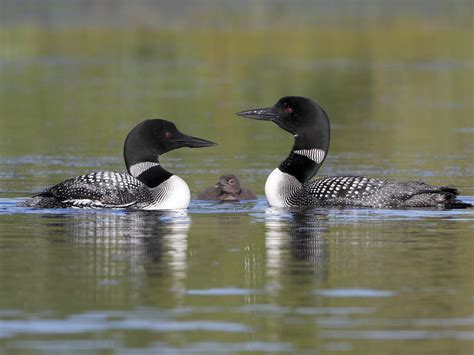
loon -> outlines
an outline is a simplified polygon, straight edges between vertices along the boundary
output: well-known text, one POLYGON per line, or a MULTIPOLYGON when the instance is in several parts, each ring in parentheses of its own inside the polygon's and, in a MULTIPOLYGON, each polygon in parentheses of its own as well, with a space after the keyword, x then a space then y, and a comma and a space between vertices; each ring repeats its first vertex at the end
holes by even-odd
POLYGON ((218 182, 212 187, 210 187, 198 195, 198 199, 203 200, 233 201, 246 200, 253 200, 257 199, 256 195, 251 191, 240 186, 240 182, 237 176, 233 174, 228 174, 220 177, 218 182))
POLYGON ((396 209, 425 207, 450 208, 467 208, 473 206, 457 199, 458 192, 457 188, 432 186, 419 181, 398 182, 359 176, 339 176, 321 177, 311 180, 323 163, 328 153, 330 137, 330 128, 328 115, 320 105, 312 100, 304 97, 288 96, 280 99, 273 107, 247 110, 236 114, 246 118, 274 122, 281 128, 294 136, 294 144, 288 157, 268 176, 265 186, 265 194, 270 206, 277 207, 326 206, 346 206, 376 208, 389 208, 396 209))
POLYGON ((190 189, 183 179, 165 170, 159 163, 159 155, 181 147, 199 148, 216 145, 216 143, 181 133, 172 122, 161 119, 149 119, 143 121, 133 128, 126 138, 124 145, 124 158, 128 174, 108 171, 94 172, 66 180, 37 194, 25 202, 23 206, 45 208, 124 208, 144 210, 181 209, 188 208, 190 201, 190 189))

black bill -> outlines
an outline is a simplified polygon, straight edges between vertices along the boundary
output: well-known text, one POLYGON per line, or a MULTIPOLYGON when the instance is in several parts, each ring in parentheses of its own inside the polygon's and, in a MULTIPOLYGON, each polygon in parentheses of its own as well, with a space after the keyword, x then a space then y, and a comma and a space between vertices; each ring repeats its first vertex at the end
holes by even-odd
POLYGON ((277 116, 275 112, 274 113, 274 108, 261 108, 259 109, 254 109, 240 112, 236 113, 238 115, 247 118, 259 120, 269 121, 273 121, 277 116))
POLYGON ((212 146, 217 145, 217 143, 207 140, 191 136, 185 135, 183 133, 183 137, 182 137, 178 140, 183 146, 191 148, 209 147, 212 146))

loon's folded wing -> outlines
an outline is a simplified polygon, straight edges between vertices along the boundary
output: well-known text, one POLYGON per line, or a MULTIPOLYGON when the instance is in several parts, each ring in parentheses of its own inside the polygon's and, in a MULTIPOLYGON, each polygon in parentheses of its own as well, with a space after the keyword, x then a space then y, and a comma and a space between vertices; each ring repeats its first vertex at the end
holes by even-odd
POLYGON ((150 199, 150 193, 148 187, 132 176, 126 174, 106 171, 108 172, 95 172, 66 180, 34 196, 39 197, 49 198, 60 204, 64 207, 85 208, 125 208, 130 207, 144 200, 150 199))

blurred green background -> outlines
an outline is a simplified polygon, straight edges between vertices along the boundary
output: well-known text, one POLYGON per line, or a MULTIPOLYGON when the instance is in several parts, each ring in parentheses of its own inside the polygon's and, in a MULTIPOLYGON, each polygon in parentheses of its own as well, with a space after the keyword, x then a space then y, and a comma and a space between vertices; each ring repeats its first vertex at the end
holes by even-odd
MULTIPOLYGON (((124 169, 121 156, 124 137, 135 124, 145 118, 158 117, 175 121, 182 131, 221 143, 211 150, 181 150, 172 154, 181 164, 167 163, 179 173, 186 174, 185 166, 213 161, 215 173, 263 168, 262 177, 255 178, 261 186, 265 175, 287 154, 292 138, 275 127, 241 119, 233 113, 248 108, 270 106, 282 95, 308 96, 320 102, 329 114, 332 126, 331 150, 322 173, 350 172, 365 163, 382 164, 375 174, 399 178, 420 178, 416 172, 399 173, 404 169, 417 168, 422 160, 424 171, 450 170, 441 174, 441 180, 453 174, 461 177, 451 182, 468 187, 472 184, 462 176, 472 175, 474 92, 473 5, 471 1, 236 1, 20 1, 2 0, 0 10, 0 154, 5 157, 34 156, 82 157, 87 158, 112 157, 111 168, 124 169), (355 165, 341 166, 335 158, 355 154, 345 162, 355 165)), ((65 171, 52 182, 76 171, 65 171)), ((201 177, 207 183, 216 177, 201 177)), ((435 176, 432 183, 440 183, 435 176)))

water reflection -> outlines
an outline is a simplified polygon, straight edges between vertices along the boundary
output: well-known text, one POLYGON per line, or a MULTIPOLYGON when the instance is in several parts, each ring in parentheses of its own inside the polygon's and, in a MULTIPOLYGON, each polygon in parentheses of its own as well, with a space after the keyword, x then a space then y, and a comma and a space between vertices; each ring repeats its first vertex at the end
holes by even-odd
POLYGON ((327 217, 327 211, 317 214, 302 210, 296 211, 285 211, 269 207, 265 212, 265 220, 266 230, 265 239, 267 263, 266 267, 268 280, 270 284, 279 288, 286 279, 292 279, 297 285, 305 282, 309 285, 327 280, 327 274, 328 254, 324 235, 327 231, 328 227, 324 221, 327 217))
MULTIPOLYGON (((38 236, 47 237, 48 242, 40 252, 44 254, 51 264, 68 264, 75 265, 71 273, 71 279, 81 275, 81 281, 76 278, 77 288, 81 284, 85 291, 79 295, 85 300, 95 294, 104 304, 121 304, 125 302, 139 302, 147 298, 146 291, 151 287, 166 290, 174 301, 179 301, 184 293, 187 268, 188 234, 192 220, 186 211, 163 211, 159 212, 91 211, 68 212, 70 213, 56 214, 43 214, 39 216, 39 227, 36 232, 38 236)), ((41 278, 54 278, 52 270, 42 270, 41 278)))

